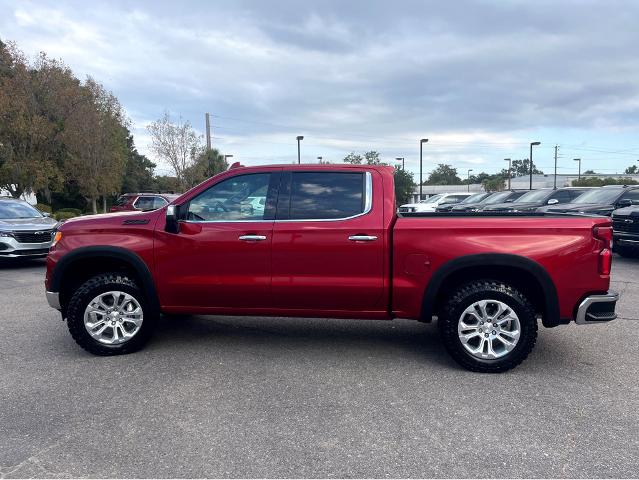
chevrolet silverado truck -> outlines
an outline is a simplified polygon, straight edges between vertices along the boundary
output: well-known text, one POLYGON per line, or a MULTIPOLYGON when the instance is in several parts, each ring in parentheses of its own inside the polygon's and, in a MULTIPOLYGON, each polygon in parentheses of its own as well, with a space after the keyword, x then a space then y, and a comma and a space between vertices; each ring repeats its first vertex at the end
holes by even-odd
POLYGON ((445 348, 461 366, 477 372, 501 372, 517 366, 531 353, 537 338, 538 322, 547 328, 569 323, 587 325, 614 320, 617 294, 610 291, 612 221, 606 217, 528 213, 418 213, 396 214, 392 167, 327 165, 279 165, 232 168, 200 184, 159 210, 98 215, 68 220, 59 229, 47 259, 46 296, 50 305, 60 311, 75 342, 92 354, 103 355, 130 353, 144 346, 161 314, 246 315, 388 320, 403 318, 426 322, 436 321, 445 348), (256 198, 263 200, 263 208, 254 208, 256 198))

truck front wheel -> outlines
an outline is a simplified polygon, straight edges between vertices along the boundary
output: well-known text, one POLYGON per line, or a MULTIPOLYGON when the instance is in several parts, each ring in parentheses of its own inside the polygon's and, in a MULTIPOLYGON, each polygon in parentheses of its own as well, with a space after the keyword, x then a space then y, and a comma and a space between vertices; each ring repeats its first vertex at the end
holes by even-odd
POLYGON ((520 364, 533 349, 537 336, 537 321, 533 305, 520 291, 502 282, 490 280, 470 282, 456 290, 448 299, 439 315, 438 324, 441 337, 448 352, 460 365, 471 371, 494 373, 502 372, 513 368, 520 364))
POLYGON ((135 282, 122 273, 108 273, 93 277, 80 286, 70 299, 67 312, 67 324, 72 337, 82 348, 96 355, 112 355, 130 353, 141 348, 149 338, 153 327, 154 319, 144 295, 135 282))

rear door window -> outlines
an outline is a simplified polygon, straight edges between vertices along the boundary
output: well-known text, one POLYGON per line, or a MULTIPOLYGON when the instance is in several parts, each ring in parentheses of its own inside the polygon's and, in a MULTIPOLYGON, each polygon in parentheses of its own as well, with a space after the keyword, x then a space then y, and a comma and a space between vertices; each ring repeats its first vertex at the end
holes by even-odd
POLYGON ((153 205, 154 198, 149 196, 140 196, 136 201, 134 205, 136 209, 145 211, 147 210, 151 210, 154 208, 153 205))
POLYGON ((290 193, 289 202, 285 201, 283 205, 278 204, 278 218, 296 220, 327 220, 347 218, 364 213, 366 206, 366 174, 362 172, 327 172, 292 172, 290 176, 290 184, 287 189, 290 193))

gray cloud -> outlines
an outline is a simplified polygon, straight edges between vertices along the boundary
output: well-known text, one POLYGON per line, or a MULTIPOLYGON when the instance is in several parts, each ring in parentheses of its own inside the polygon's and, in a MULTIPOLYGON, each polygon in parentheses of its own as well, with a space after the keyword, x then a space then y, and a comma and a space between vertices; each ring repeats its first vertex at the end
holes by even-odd
MULTIPOLYGON (((578 142, 596 135, 610 151, 634 148, 639 142, 624 144, 639 128, 639 63, 637 59, 639 2, 542 2, 460 1, 450 2, 230 1, 190 3, 112 3, 96 4, 49 2, 9 4, 1 1, 3 37, 16 40, 29 54, 41 49, 65 59, 79 74, 92 74, 115 91, 138 124, 158 117, 166 107, 199 125, 204 111, 214 112, 221 143, 258 155, 258 147, 278 157, 293 134, 306 133, 308 145, 340 152, 366 145, 389 153, 413 147, 416 138, 427 133, 433 140, 433 154, 456 159, 462 163, 499 160, 504 145, 524 143, 531 134, 552 132, 549 141, 578 142), (481 142, 495 144, 492 150, 475 146, 481 142), (465 147, 463 153, 451 147, 458 144, 465 147), (442 149, 438 150, 436 139, 441 138, 442 149)), ((618 154, 620 164, 631 157, 618 154)))

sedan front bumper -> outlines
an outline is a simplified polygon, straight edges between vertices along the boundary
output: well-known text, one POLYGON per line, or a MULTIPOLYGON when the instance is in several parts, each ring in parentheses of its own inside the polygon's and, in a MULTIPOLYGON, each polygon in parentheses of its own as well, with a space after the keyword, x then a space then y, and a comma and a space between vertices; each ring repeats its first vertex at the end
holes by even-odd
POLYGON ((0 258, 43 258, 47 256, 49 249, 52 245, 53 239, 44 242, 36 243, 21 243, 16 238, 3 236, 0 239, 0 258))

